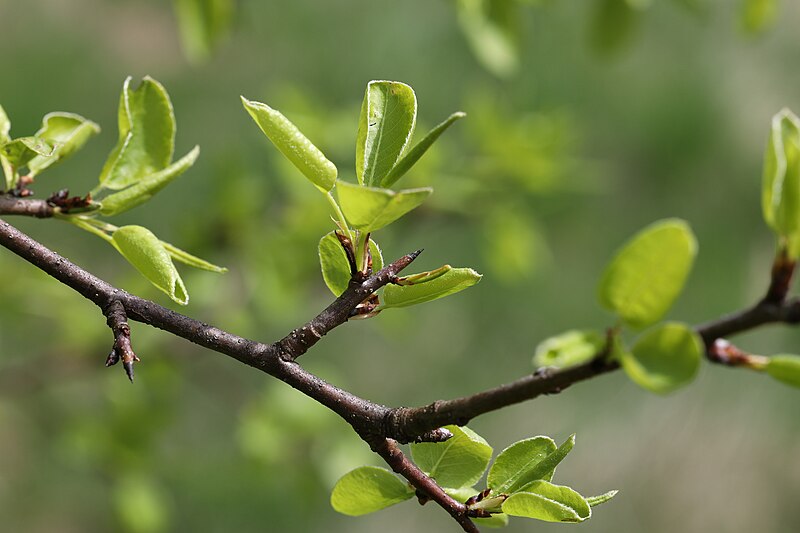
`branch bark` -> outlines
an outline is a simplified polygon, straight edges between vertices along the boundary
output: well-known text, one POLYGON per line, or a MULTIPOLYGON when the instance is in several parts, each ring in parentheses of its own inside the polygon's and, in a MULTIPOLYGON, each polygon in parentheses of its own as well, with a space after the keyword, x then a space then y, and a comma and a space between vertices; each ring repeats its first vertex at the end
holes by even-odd
MULTIPOLYGON (((332 329, 346 322, 358 305, 380 288, 390 282, 418 256, 419 252, 406 255, 365 279, 354 279, 346 291, 316 317, 277 342, 267 344, 241 337, 170 310, 151 301, 128 294, 84 270, 0 219, 0 244, 93 302, 103 310, 115 335, 115 345, 127 326, 126 318, 153 326, 230 357, 279 379, 337 413, 398 473, 404 477, 418 490, 443 508, 467 531, 478 531, 467 515, 465 506, 446 495, 438 485, 409 461, 396 444, 425 440, 441 441, 447 435, 437 429, 448 424, 464 425, 477 416, 547 394, 557 393, 575 383, 617 370, 620 366, 602 353, 588 363, 565 369, 543 369, 515 381, 460 398, 435 402, 427 406, 390 408, 359 397, 328 383, 303 369, 296 360, 332 329)), ((764 298, 755 306, 694 328, 710 350, 717 339, 770 323, 780 322, 794 324, 800 322, 800 299, 764 298)), ((0 195, 0 214, 17 214, 39 216, 46 212, 39 201, 10 199, 0 195)), ((782 286, 788 287, 789 278, 781 281, 782 286)), ((708 357, 713 362, 721 362, 718 358, 708 357)))

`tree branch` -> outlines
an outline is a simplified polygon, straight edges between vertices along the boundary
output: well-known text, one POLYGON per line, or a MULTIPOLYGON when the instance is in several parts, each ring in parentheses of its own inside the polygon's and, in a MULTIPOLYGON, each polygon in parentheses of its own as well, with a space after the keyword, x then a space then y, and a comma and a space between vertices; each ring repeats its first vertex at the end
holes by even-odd
POLYGON ((52 217, 54 213, 54 209, 46 200, 36 199, 23 199, 0 193, 0 214, 5 214, 26 216, 40 218, 47 218, 52 217))
MULTIPOLYGON (((603 352, 585 364, 565 369, 543 369, 512 382, 461 398, 437 402, 418 408, 391 408, 368 401, 328 383, 300 367, 295 361, 329 331, 347 321, 357 306, 380 288, 390 282, 418 256, 419 252, 406 255, 365 279, 354 278, 344 293, 312 320, 275 343, 265 344, 238 336, 167 309, 151 301, 128 294, 87 272, 0 219, 0 244, 93 302, 103 310, 115 335, 115 348, 120 337, 124 337, 128 319, 148 324, 225 355, 280 379, 338 414, 398 473, 404 477, 422 494, 437 502, 467 531, 478 531, 467 515, 466 506, 447 496, 439 486, 408 460, 398 447, 396 440, 403 443, 422 440, 442 441, 448 434, 437 429, 448 424, 464 425, 474 417, 547 394, 556 393, 575 383, 616 370, 620 367, 603 352)), ((724 362, 710 353, 715 341, 723 337, 749 330, 764 324, 781 322, 794 324, 800 322, 800 299, 786 300, 783 288, 789 285, 785 270, 777 269, 783 298, 765 298, 755 306, 694 328, 706 344, 711 362, 724 362)), ((12 202, 7 199, 0 206, 0 213, 34 215, 41 209, 24 207, 30 200, 12 202)), ((774 278, 770 294, 777 294, 774 278)))

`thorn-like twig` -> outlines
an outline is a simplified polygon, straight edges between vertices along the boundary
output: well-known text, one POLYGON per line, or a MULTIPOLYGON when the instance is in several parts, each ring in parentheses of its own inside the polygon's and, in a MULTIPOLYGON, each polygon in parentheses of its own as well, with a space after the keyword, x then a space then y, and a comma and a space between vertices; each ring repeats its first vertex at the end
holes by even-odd
POLYGON ((112 366, 121 360, 125 372, 129 380, 133 383, 134 375, 133 364, 141 360, 136 355, 131 346, 131 334, 124 305, 118 300, 114 300, 105 308, 104 313, 107 318, 107 323, 114 335, 114 343, 111 351, 106 360, 105 366, 112 366))

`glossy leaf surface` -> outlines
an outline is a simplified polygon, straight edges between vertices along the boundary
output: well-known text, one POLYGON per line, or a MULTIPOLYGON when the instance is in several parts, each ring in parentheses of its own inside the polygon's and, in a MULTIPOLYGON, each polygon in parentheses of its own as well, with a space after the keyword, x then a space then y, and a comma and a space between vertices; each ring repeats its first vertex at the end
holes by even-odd
POLYGON ((775 379, 781 382, 794 387, 800 388, 800 356, 796 355, 777 355, 770 357, 766 370, 769 375, 775 379))
POLYGON ((578 365, 590 360, 602 351, 606 343, 606 337, 602 332, 594 330, 570 330, 559 335, 546 339, 537 346, 533 360, 535 367, 548 367, 563 368, 578 365))
POLYGON ((172 104, 164 87, 158 81, 146 76, 136 90, 131 87, 132 77, 125 80, 118 110, 119 138, 117 145, 112 151, 103 168, 99 179, 102 186, 116 191, 130 186, 143 177, 154 174, 168 166, 172 160, 176 127, 172 104))
POLYGON ((427 282, 409 286, 387 285, 384 289, 382 307, 388 308, 393 307, 405 307, 427 302, 453 294, 477 284, 483 276, 470 268, 450 268, 447 272, 427 282))
POLYGON ((146 278, 159 289, 166 293, 171 299, 182 305, 187 305, 189 298, 184 285, 173 263, 169 253, 164 247, 159 239, 146 228, 139 226, 125 226, 116 230, 112 235, 114 247, 146 278))
POLYGON ((412 88, 404 83, 399 82, 378 80, 369 82, 362 105, 358 129, 356 149, 356 172, 359 183, 368 186, 378 186, 398 162, 410 141, 415 127, 417 108, 416 97, 412 88))
POLYGON ((420 205, 433 191, 429 188, 410 189, 397 192, 386 189, 360 186, 339 180, 337 184, 337 193, 342 210, 352 227, 367 232, 373 232, 393 222, 420 205))
POLYGON ((98 125, 78 115, 69 113, 50 113, 44 116, 42 127, 34 136, 45 141, 53 147, 53 151, 49 156, 37 155, 27 164, 32 176, 37 175, 47 168, 65 159, 81 148, 89 138, 101 131, 98 125))
POLYGON ((281 113, 265 104, 241 97, 244 107, 262 131, 270 140, 302 173, 308 179, 322 191, 330 191, 336 182, 337 168, 298 128, 281 113))
POLYGON ((411 455, 414 463, 442 486, 458 488, 472 485, 478 481, 486 470, 492 455, 492 448, 482 437, 466 427, 445 426, 454 436, 444 442, 438 443, 419 443, 411 444, 411 455))
POLYGON ((535 481, 522 488, 520 492, 513 494, 503 503, 502 508, 505 513, 514 516, 519 516, 552 522, 581 522, 591 517, 591 508, 583 497, 571 488, 564 486, 555 485, 546 481, 535 481))
POLYGON ((410 499, 414 494, 413 490, 396 476, 384 468, 369 466, 363 466, 349 472, 337 481, 331 496, 331 506, 340 513, 352 516, 364 515, 410 499))

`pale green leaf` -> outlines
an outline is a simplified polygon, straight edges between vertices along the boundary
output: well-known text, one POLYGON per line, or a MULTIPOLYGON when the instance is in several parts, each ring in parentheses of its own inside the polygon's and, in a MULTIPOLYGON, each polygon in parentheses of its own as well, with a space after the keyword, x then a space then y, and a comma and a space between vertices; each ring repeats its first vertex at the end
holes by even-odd
POLYGON ((42 126, 35 136, 45 141, 54 147, 50 156, 37 155, 27 164, 32 176, 38 175, 45 169, 65 159, 80 149, 90 137, 100 132, 100 126, 76 114, 55 112, 45 115, 42 126))
MULTIPOLYGON (((783 109, 772 118, 770 134, 765 154, 762 184, 762 210, 765 221, 780 235, 795 238, 800 231, 800 119, 787 109, 783 109)), ((794 258, 800 255, 799 250, 789 250, 794 258)))
MULTIPOLYGON (((351 278, 351 269, 345 252, 334 232, 330 232, 321 239, 318 246, 318 251, 323 278, 326 284, 333 294, 338 297, 347 289, 351 278)), ((372 258, 372 265, 373 273, 383 269, 383 259, 379 246, 370 238, 370 251, 372 258)))
POLYGON ((0 166, 3 170, 5 187, 3 188, 6 190, 13 188, 16 175, 11 164, 6 158, 2 149, 3 145, 10 140, 9 136, 11 123, 5 111, 1 105, 0 108, 0 166))
POLYGON ((585 498, 587 504, 591 507, 595 507, 603 504, 611 500, 619 491, 617 490, 612 490, 600 495, 588 497, 585 498))
POLYGON ((15 139, 7 143, 0 148, 0 153, 14 168, 19 169, 26 166, 37 156, 48 157, 52 155, 54 151, 53 147, 48 143, 42 139, 32 136, 15 139))
POLYGON ((184 285, 173 263, 169 253, 164 247, 159 239, 146 228, 139 226, 123 226, 115 231, 112 235, 114 247, 146 278, 159 289, 166 293, 171 299, 182 305, 187 305, 189 298, 184 285))
POLYGON ((386 469, 370 466, 364 466, 349 472, 337 481, 331 495, 331 505, 337 512, 352 516, 364 515, 382 509, 409 499, 413 497, 414 491, 405 483, 386 469))
POLYGON ((551 480, 556 467, 574 447, 575 437, 573 433, 558 449, 553 440, 545 436, 540 436, 520 441, 511 445, 499 454, 489 471, 487 479, 487 486, 496 494, 509 494, 515 492, 528 483, 539 480, 551 480))
POLYGON ((99 180, 102 187, 114 190, 126 188, 143 177, 151 175, 167 167, 171 162, 174 148, 175 130, 175 120, 172 105, 165 89, 160 83, 149 77, 144 78, 138 88, 132 90, 131 85, 132 78, 128 77, 124 83, 118 112, 119 132, 119 140, 102 169, 99 180))
POLYGON ((425 153, 438 138, 445 131, 454 123, 467 115, 462 112, 456 112, 451 115, 444 121, 431 130, 426 136, 405 154, 381 181, 380 186, 386 188, 390 187, 408 171, 425 153))
POLYGON ((386 189, 360 186, 339 180, 337 184, 337 193, 342 210, 352 227, 367 232, 373 232, 393 222, 420 205, 433 191, 429 188, 410 189, 397 192, 386 189))
POLYGON ((537 346, 533 360, 533 364, 537 367, 551 367, 562 368, 579 365, 590 360, 602 351, 606 343, 606 337, 602 332, 594 330, 571 330, 545 340, 537 346))
POLYGON ((403 286, 390 284, 385 287, 383 294, 383 302, 382 307, 386 308, 395 307, 405 307, 430 301, 450 295, 470 287, 478 283, 483 276, 470 268, 450 268, 447 272, 427 282, 408 286, 403 286))
POLYGON ((195 256, 162 240, 161 243, 166 250, 173 259, 189 266, 203 270, 219 273, 224 273, 228 271, 227 268, 218 266, 195 256))
POLYGON ((492 514, 490 518, 477 518, 473 519, 476 525, 481 527, 496 528, 501 528, 507 526, 509 521, 508 515, 503 513, 492 514))
POLYGON ((148 201, 158 192, 193 165, 199 154, 199 147, 195 146, 187 155, 162 170, 141 178, 131 186, 118 192, 112 194, 102 199, 101 215, 114 216, 129 210, 148 201))
POLYGON ((634 328, 643 328, 656 322, 667 312, 681 291, 692 266, 697 249, 695 237, 685 221, 677 219, 666 219, 655 222, 643 229, 627 242, 607 266, 598 286, 599 300, 603 306, 617 313, 624 322, 634 328))
POLYGON ((265 104, 241 97, 244 107, 262 131, 270 140, 303 174, 308 179, 322 191, 330 191, 336 182, 337 170, 334 164, 326 158, 324 154, 291 122, 284 115, 265 104))
POLYGON ((667 322, 647 330, 637 339, 630 352, 621 351, 619 357, 623 368, 630 379, 645 389, 661 394, 666 394, 691 382, 697 374, 704 352, 703 340, 689 327, 683 324, 672 322, 667 322))
POLYGON ((482 66, 498 77, 507 77, 515 73, 519 66, 519 17, 518 6, 514 0, 458 0, 457 4, 459 24, 473 53, 482 66))
POLYGON ((492 448, 482 437, 466 427, 447 426, 443 428, 453 433, 453 437, 441 443, 433 443, 427 442, 411 444, 411 456, 416 465, 441 485, 448 487, 460 487, 471 486, 480 479, 489 463, 492 455, 492 448))
POLYGON ((540 480, 526 485, 521 491, 511 495, 502 505, 502 510, 506 513, 513 516, 519 516, 552 522, 581 522, 591 517, 591 507, 581 495, 569 487, 556 485, 540 480))
POLYGON ((368 83, 361 109, 357 138, 356 153, 356 172, 359 183, 368 186, 378 186, 399 161, 412 137, 416 121, 417 105, 416 97, 412 88, 404 83, 378 80, 368 83))
POLYGON ((234 0, 175 0, 174 4, 179 26, 182 45, 184 50, 190 61, 197 63, 207 60, 216 46, 226 37, 230 29, 235 9, 234 0))
POLYGON ((9 136, 11 124, 9 119, 3 107, 0 105, 0 145, 4 144, 10 140, 9 136))
POLYGON ((777 355, 770 357, 766 370, 769 375, 775 379, 791 386, 800 388, 800 356, 785 354, 783 355, 777 355))

